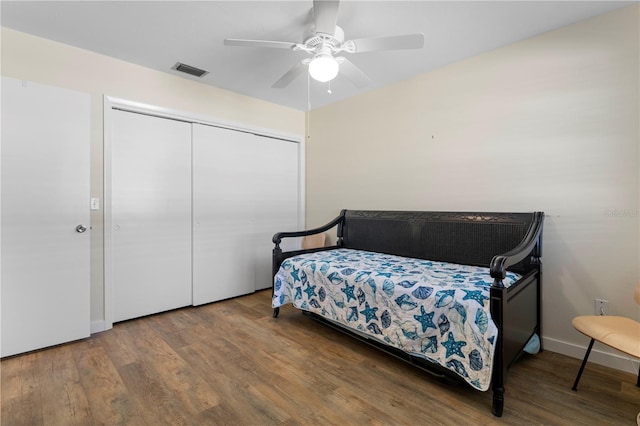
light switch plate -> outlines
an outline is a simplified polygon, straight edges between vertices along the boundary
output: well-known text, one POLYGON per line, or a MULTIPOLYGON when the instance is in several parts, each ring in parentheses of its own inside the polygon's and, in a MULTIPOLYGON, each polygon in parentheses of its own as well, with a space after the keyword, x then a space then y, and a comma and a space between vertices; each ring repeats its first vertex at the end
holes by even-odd
POLYGON ((99 198, 91 198, 91 210, 99 210, 99 198))

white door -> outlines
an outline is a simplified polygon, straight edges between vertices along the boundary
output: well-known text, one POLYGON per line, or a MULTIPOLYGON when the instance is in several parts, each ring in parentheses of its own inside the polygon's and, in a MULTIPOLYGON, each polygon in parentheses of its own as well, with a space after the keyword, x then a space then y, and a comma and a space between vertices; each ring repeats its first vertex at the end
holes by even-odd
MULTIPOLYGON (((274 245, 271 239, 276 232, 298 230, 298 201, 299 195, 298 188, 299 178, 298 155, 298 143, 266 137, 256 137, 258 142, 254 147, 255 151, 254 155, 258 160, 255 166, 254 197, 253 214, 254 222, 252 240, 255 279, 255 290, 271 287, 273 279, 272 272, 272 252, 274 245)), ((284 251, 300 248, 293 239, 287 239, 280 245, 284 251)))
POLYGON ((192 301, 191 248, 191 124, 185 122, 114 110, 112 116, 111 138, 110 143, 111 161, 111 230, 111 266, 113 293, 113 321, 120 321, 189 305, 192 301))
POLYGON ((245 294, 271 286, 271 259, 273 234, 279 231, 292 231, 297 229, 298 217, 298 143, 258 136, 250 133, 203 125, 194 124, 193 129, 193 297, 194 305, 201 304, 245 294))
POLYGON ((198 305, 250 293, 255 291, 252 252, 253 207, 255 196, 255 171, 258 160, 255 153, 256 137, 252 134, 204 125, 193 124, 193 133, 193 304, 198 305))
POLYGON ((89 226, 90 96, 86 94, 2 77, 1 216, 1 293, 1 356, 7 356, 87 337, 90 333, 90 263, 89 226))

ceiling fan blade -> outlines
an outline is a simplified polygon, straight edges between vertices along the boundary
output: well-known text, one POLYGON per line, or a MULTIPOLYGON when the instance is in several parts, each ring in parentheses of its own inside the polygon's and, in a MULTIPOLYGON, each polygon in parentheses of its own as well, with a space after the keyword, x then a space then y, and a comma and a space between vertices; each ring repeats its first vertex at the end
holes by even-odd
POLYGON ((315 25, 315 32, 326 34, 332 36, 334 35, 337 22, 337 18, 339 7, 339 0, 313 0, 313 9, 315 25))
POLYGON ((346 50, 352 53, 386 50, 417 49, 424 47, 424 34, 408 34, 410 35, 391 36, 385 37, 367 38, 351 40, 344 43, 346 50))
POLYGON ((302 74, 307 70, 307 66, 304 63, 300 62, 295 65, 288 71, 277 81, 270 87, 275 88, 283 88, 287 86, 294 80, 302 74))
POLYGON ((297 45, 297 43, 276 41, 258 40, 232 39, 225 38, 224 41, 224 45, 229 46, 257 47, 291 49, 297 45))
POLYGON ((355 86, 359 88, 364 87, 370 84, 371 82, 370 78, 354 64, 346 58, 341 57, 337 58, 340 62, 340 73, 352 82, 355 86))

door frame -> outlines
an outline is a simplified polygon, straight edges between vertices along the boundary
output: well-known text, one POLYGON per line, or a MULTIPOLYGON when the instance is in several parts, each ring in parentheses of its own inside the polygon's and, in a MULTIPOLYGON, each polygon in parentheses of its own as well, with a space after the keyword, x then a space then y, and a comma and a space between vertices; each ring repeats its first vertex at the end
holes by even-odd
POLYGON ((104 175, 104 197, 103 201, 104 215, 104 330, 112 329, 114 317, 113 246, 113 228, 111 204, 112 190, 111 184, 112 172, 112 134, 111 130, 113 122, 112 113, 113 109, 164 118, 218 127, 238 131, 252 133, 260 136, 282 140, 298 144, 298 197, 297 220, 298 229, 305 229, 305 138, 301 135, 297 135, 266 128, 244 124, 175 109, 156 106, 105 95, 103 99, 104 175))

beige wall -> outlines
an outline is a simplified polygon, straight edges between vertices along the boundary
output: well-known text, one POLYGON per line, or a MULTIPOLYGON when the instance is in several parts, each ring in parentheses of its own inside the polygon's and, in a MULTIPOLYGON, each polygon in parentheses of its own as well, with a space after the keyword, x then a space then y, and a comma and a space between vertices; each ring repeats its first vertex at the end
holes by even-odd
MULTIPOLYGON (((544 211, 546 215, 544 238, 544 333, 546 348, 581 357, 588 340, 573 330, 570 319, 579 314, 593 314, 595 297, 609 300, 611 313, 640 319, 640 311, 632 299, 633 288, 640 279, 639 174, 639 8, 635 5, 454 64, 416 78, 310 112, 306 147, 307 223, 310 227, 324 224, 337 215, 342 208, 363 209, 491 211, 544 211)), ((617 365, 631 372, 630 364, 595 352, 592 359, 617 365)))
MULTIPOLYGON (((2 75, 90 93, 92 101, 91 197, 100 197, 102 208, 103 202, 103 95, 196 114, 225 122, 231 122, 292 135, 304 135, 304 113, 205 85, 191 80, 156 71, 112 58, 11 30, 2 27, 1 34, 1 69, 2 75)), ((91 225, 91 321, 98 324, 104 320, 103 223, 103 209, 92 212, 91 225)))

